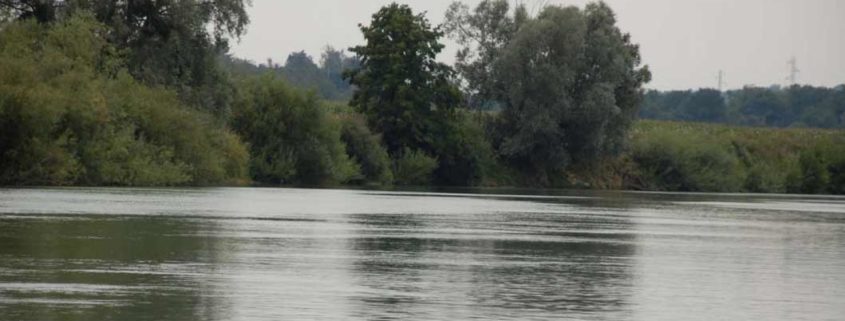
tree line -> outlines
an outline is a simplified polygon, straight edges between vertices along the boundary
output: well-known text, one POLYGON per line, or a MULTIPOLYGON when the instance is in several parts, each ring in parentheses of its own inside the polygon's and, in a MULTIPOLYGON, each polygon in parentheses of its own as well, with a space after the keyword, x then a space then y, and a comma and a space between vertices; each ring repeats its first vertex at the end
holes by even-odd
POLYGON ((356 56, 347 54, 344 50, 340 50, 328 45, 321 54, 319 60, 315 62, 314 58, 303 51, 296 52, 289 54, 283 65, 269 59, 264 63, 257 64, 251 61, 227 55, 222 56, 220 60, 223 66, 234 74, 255 76, 268 73, 276 74, 286 81, 292 87, 307 91, 312 90, 322 99, 334 101, 348 101, 351 97, 354 89, 349 82, 343 76, 344 71, 359 68, 360 63, 356 56))
POLYGON ((723 92, 713 89, 705 89, 682 91, 657 91, 651 90, 646 93, 640 114, 641 118, 663 120, 676 120, 732 124, 745 126, 788 127, 845 128, 845 84, 832 88, 794 85, 785 88, 777 87, 749 87, 723 92))

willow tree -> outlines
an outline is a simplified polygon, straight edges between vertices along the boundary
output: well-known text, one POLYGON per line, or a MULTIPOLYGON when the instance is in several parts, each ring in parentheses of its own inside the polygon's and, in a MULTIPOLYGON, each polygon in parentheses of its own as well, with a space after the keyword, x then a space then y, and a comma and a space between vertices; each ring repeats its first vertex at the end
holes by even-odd
POLYGON ((478 52, 473 56, 458 57, 471 73, 462 72, 463 78, 482 90, 475 89, 481 101, 494 101, 504 107, 492 140, 499 154, 513 165, 535 175, 540 183, 547 183, 572 163, 590 164, 593 160, 618 152, 625 144, 627 133, 636 115, 643 95, 642 85, 650 80, 649 68, 642 66, 638 46, 618 28, 612 9, 602 2, 589 4, 583 9, 576 7, 547 6, 535 17, 528 17, 523 8, 517 8, 511 16, 505 15, 507 7, 504 1, 486 0, 472 13, 456 4, 446 22, 458 33, 458 39, 470 39, 462 52, 478 52), (492 17, 505 17, 505 22, 493 22, 492 17), (475 38, 460 38, 468 34, 475 38))
POLYGON ((495 78, 492 67, 504 48, 510 41, 521 23, 525 21, 527 14, 524 6, 518 6, 512 16, 508 0, 486 0, 481 2, 472 10, 465 4, 457 1, 451 4, 446 13, 443 27, 447 35, 461 46, 456 55, 455 69, 462 79, 462 89, 465 95, 469 107, 477 109, 488 109, 496 105, 495 94, 495 78))

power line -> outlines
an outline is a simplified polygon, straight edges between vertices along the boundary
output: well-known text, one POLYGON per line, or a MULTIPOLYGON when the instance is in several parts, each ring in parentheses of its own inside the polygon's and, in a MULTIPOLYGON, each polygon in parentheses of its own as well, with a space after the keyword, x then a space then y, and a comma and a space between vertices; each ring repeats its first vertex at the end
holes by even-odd
POLYGON ((717 87, 720 92, 723 90, 724 82, 724 72, 721 70, 719 70, 718 73, 718 87, 717 87))
POLYGON ((800 71, 797 67, 797 61, 796 57, 793 56, 787 63, 789 66, 789 75, 787 78, 788 82, 789 80, 789 85, 796 85, 797 83, 797 77, 800 72, 800 71))

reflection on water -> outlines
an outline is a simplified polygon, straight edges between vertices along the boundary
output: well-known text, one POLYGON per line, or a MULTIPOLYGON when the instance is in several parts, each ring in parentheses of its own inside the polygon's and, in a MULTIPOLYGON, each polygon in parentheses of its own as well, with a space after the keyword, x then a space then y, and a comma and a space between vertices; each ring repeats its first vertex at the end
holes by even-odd
POLYGON ((214 230, 216 223, 166 219, 81 216, 70 217, 26 215, 7 218, 0 215, 0 320, 122 320, 207 319, 216 317, 217 297, 201 295, 215 291, 212 283, 204 282, 203 275, 213 270, 219 256, 227 253, 217 247, 218 241, 211 237, 191 237, 200 230, 214 230))
POLYGON ((587 224, 565 216, 549 217, 535 213, 504 213, 494 220, 480 216, 463 219, 396 215, 355 215, 365 231, 376 230, 379 234, 374 236, 364 233, 353 239, 352 247, 361 257, 354 263, 358 284, 372 290, 369 295, 352 298, 360 304, 361 319, 377 319, 397 316, 401 318, 416 317, 422 319, 521 318, 558 319, 562 312, 573 318, 588 318, 599 310, 606 317, 625 310, 631 284, 630 261, 634 251, 633 235, 612 235, 607 239, 600 239, 590 233, 586 238, 566 233, 557 233, 553 227, 581 225, 582 229, 624 230, 632 224, 623 220, 600 220, 587 224), (417 231, 449 231, 438 235, 421 234, 417 231), (384 233, 384 226, 392 230, 384 233))
POLYGON ((0 320, 147 320, 418 319, 422 320, 507 319, 546 320, 710 320, 715 319, 838 320, 845 312, 845 199, 736 195, 609 193, 529 191, 476 191, 472 194, 277 189, 0 189, 0 320))

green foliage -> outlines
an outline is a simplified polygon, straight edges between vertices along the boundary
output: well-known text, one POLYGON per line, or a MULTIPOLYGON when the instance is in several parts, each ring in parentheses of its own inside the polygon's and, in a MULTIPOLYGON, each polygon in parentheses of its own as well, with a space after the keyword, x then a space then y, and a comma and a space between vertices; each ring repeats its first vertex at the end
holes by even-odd
POLYGON ((437 167, 438 162, 436 158, 427 155, 421 151, 408 149, 406 148, 398 157, 395 161, 394 170, 395 182, 400 185, 414 186, 429 185, 432 181, 432 174, 437 167))
POLYGON ((649 119, 719 122, 740 125, 779 127, 845 128, 845 86, 834 88, 827 88, 795 85, 787 88, 774 87, 770 88, 747 87, 722 93, 712 89, 703 89, 695 91, 670 91, 666 92, 650 91, 646 94, 640 116, 649 119))
POLYGON ((323 96, 328 99, 337 99, 348 100, 352 95, 353 89, 350 83, 344 79, 344 72, 351 71, 359 68, 361 62, 355 57, 347 56, 343 50, 337 50, 330 46, 327 46, 321 55, 320 63, 321 75, 325 76, 333 86, 333 91, 329 94, 323 96))
POLYGON ((800 154, 799 163, 801 176, 800 177, 800 192, 806 194, 817 194, 825 191, 830 180, 830 176, 827 169, 827 163, 823 156, 818 151, 806 151, 800 154))
POLYGON ((480 2, 471 13, 467 5, 457 1, 452 3, 446 13, 444 27, 445 32, 462 47, 457 54, 455 68, 464 81, 463 91, 467 99, 468 106, 477 109, 489 109, 496 105, 496 89, 495 78, 490 71, 501 52, 511 39, 519 26, 518 20, 510 16, 510 7, 507 0, 485 0, 480 2))
POLYGON ((217 0, 155 1, 151 0, 131 1, 96 0, 12 0, 0 2, 0 6, 10 10, 22 19, 33 18, 42 23, 61 21, 81 12, 89 12, 107 28, 107 40, 126 56, 125 66, 134 77, 146 84, 166 86, 177 91, 182 100, 195 107, 222 117, 228 112, 232 91, 228 78, 218 67, 216 57, 228 50, 227 36, 238 37, 245 32, 249 19, 246 13, 244 0, 217 0))
POLYGON ((48 27, 26 22, 7 25, 0 33, 0 173, 0 183, 26 185, 157 185, 230 183, 243 177, 247 156, 246 151, 237 138, 201 114, 186 109, 172 92, 143 86, 118 70, 116 78, 110 76, 117 64, 112 47, 101 37, 104 27, 81 15, 48 27))
POLYGON ((744 185, 744 191, 756 193, 763 193, 784 192, 789 189, 787 182, 788 182, 790 173, 783 174, 775 172, 780 168, 777 165, 762 161, 758 163, 747 165, 747 174, 744 185))
POLYGON ((283 75, 290 85, 300 88, 315 91, 323 98, 329 100, 348 100, 352 94, 351 85, 343 79, 343 71, 348 70, 353 70, 357 68, 357 60, 346 56, 343 51, 336 50, 328 46, 322 54, 319 66, 303 51, 290 54, 283 68, 279 68, 274 66, 270 67, 283 75))
POLYGON ((630 42, 630 37, 615 26, 614 13, 603 3, 592 3, 585 8, 548 6, 536 17, 522 23, 493 65, 493 73, 500 89, 496 98, 505 104, 499 129, 501 140, 493 140, 497 150, 514 166, 532 174, 540 184, 547 184, 571 163, 588 163, 602 156, 619 152, 625 144, 626 134, 634 119, 642 96, 640 87, 651 78, 646 67, 641 68, 638 47, 630 42))
POLYGON ((370 26, 359 26, 366 41, 365 45, 350 49, 361 59, 361 67, 346 74, 350 83, 357 87, 350 104, 367 117, 369 127, 382 134, 389 153, 394 156, 402 153, 406 148, 432 151, 435 138, 430 134, 451 117, 454 109, 460 102, 460 92, 450 81, 453 72, 449 67, 434 60, 443 47, 438 41, 442 34, 438 29, 432 29, 424 15, 415 15, 407 5, 398 5, 394 3, 381 9, 374 15, 370 26))
POLYGON ((224 68, 237 77, 242 76, 255 76, 267 73, 278 75, 284 78, 290 86, 305 90, 312 90, 322 98, 331 101, 346 101, 352 96, 353 88, 343 77, 344 71, 357 69, 359 65, 357 58, 348 56, 342 51, 327 46, 321 56, 320 65, 316 64, 312 58, 303 51, 293 53, 289 55, 284 66, 280 66, 270 59, 264 64, 257 65, 253 62, 229 56, 223 56, 220 61, 224 68))
POLYGON ((241 81, 238 88, 238 96, 233 113, 232 126, 249 144, 252 157, 250 165, 250 174, 255 181, 268 184, 285 184, 328 185, 342 183, 358 175, 357 164, 346 155, 346 148, 341 141, 341 122, 330 115, 313 94, 305 94, 291 89, 282 81, 270 75, 261 77, 248 78, 241 81))
POLYGON ((372 133, 366 125, 365 119, 360 114, 346 113, 339 116, 342 122, 341 139, 345 144, 347 154, 360 165, 361 173, 361 181, 369 184, 390 185, 393 181, 393 174, 391 170, 391 160, 386 150, 381 143, 381 137, 372 133))
POLYGON ((333 97, 334 85, 318 65, 314 63, 313 59, 303 51, 289 54, 284 67, 282 73, 289 84, 304 89, 314 90, 318 93, 330 93, 330 97, 325 98, 335 99, 339 97, 333 97))
POLYGON ((744 182, 744 178, 739 159, 730 151, 729 146, 720 145, 718 141, 709 140, 705 137, 687 136, 679 136, 671 132, 653 132, 635 141, 631 153, 631 157, 638 165, 642 175, 644 187, 648 189, 654 189, 676 191, 691 191, 736 192, 742 190, 744 182))
MULTIPOLYGON (((521 5, 512 12, 505 0, 483 0, 473 11, 458 2, 449 9, 444 29, 463 46, 455 65, 462 79, 456 82, 454 71, 434 59, 444 46, 438 42, 443 33, 407 6, 392 4, 375 13, 371 24, 360 28, 367 42, 352 49, 355 58, 328 47, 317 64, 304 51, 290 55, 284 66, 256 64, 226 56, 226 36, 239 36, 247 22, 243 0, 183 1, 0 1, 0 184, 39 185, 202 185, 243 183, 247 176, 263 184, 329 185, 343 183, 382 185, 525 185, 694 191, 845 193, 845 135, 840 131, 800 129, 780 130, 669 122, 640 122, 630 131, 643 98, 641 88, 650 77, 647 67, 641 67, 638 49, 616 26, 614 13, 602 2, 584 8, 549 6, 532 18, 521 5), (502 109, 501 113, 463 110, 458 84, 464 85, 469 108, 502 109), (320 101, 345 99, 354 91, 350 104, 320 101)), ((648 117, 757 125, 841 127, 845 119, 845 86, 832 89, 794 86, 784 89, 746 88, 725 93, 709 90, 647 93, 642 113, 648 117)))
POLYGON ((832 194, 838 194, 840 195, 845 194, 845 147, 840 145, 838 148, 834 149, 834 153, 830 156, 828 168, 830 179, 828 192, 832 194))
POLYGON ((800 154, 796 168, 791 173, 789 180, 788 191, 794 193, 817 194, 823 193, 840 194, 845 194, 845 166, 845 137, 840 136, 838 139, 828 140, 824 140, 814 145, 807 146, 800 154))
POLYGON ((843 193, 843 169, 845 165, 845 132, 833 130, 749 128, 676 122, 640 121, 635 128, 632 141, 633 148, 628 156, 634 163, 624 187, 639 189, 664 190, 786 193, 843 193))
POLYGON ((397 169, 394 173, 399 184, 418 184, 429 182, 446 185, 472 185, 483 181, 485 170, 493 161, 492 152, 480 126, 472 123, 469 118, 456 110, 461 99, 458 89, 452 82, 453 73, 451 69, 435 60, 437 54, 443 49, 443 45, 438 42, 443 33, 437 28, 432 29, 423 15, 415 15, 408 6, 392 4, 383 8, 373 16, 372 25, 360 27, 368 44, 351 49, 361 60, 361 68, 346 74, 357 88, 350 104, 367 117, 370 128, 382 134, 389 154, 396 158, 397 169), (438 163, 428 171, 427 163, 434 158, 438 163), (417 174, 409 173, 410 169, 425 170, 417 174))
POLYGON ((437 156, 439 163, 434 175, 434 183, 441 185, 471 186, 481 184, 491 173, 496 162, 495 153, 486 137, 480 120, 476 116, 469 113, 457 113, 454 120, 446 123, 441 127, 442 131, 436 133, 437 139, 434 143, 433 153, 437 156))

